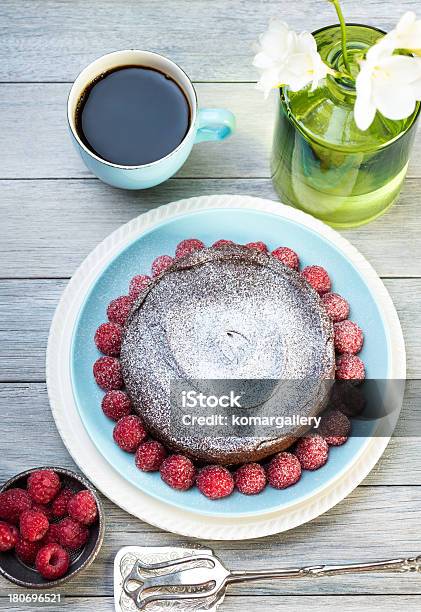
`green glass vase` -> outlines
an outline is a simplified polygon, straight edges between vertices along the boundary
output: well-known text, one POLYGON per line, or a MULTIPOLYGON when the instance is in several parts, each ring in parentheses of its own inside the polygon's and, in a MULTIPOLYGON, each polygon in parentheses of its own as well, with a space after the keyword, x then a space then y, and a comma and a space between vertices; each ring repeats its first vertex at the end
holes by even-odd
MULTIPOLYGON (((356 92, 351 80, 338 79, 328 75, 322 86, 311 92, 310 85, 296 93, 285 87, 280 90, 275 129, 271 164, 274 186, 283 202, 301 209, 336 227, 345 228, 367 223, 382 214, 393 204, 399 193, 406 174, 420 108, 419 103, 413 115, 404 120, 392 121, 377 113, 372 125, 366 131, 362 131, 356 126, 353 115, 356 92)), ((350 24, 347 26, 349 62, 352 74, 357 74, 359 60, 366 49, 374 44, 384 33, 372 27, 350 24)), ((344 67, 339 24, 318 30, 314 34, 322 59, 337 71, 344 67)))

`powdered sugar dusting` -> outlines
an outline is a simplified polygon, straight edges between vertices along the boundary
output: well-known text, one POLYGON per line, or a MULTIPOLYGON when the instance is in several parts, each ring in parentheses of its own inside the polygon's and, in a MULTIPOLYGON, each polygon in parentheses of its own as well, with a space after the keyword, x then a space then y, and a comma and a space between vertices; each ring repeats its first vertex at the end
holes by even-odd
MULTIPOLYGON (((229 463, 259 459, 289 446, 293 440, 274 436, 270 439, 233 437, 186 437, 182 428, 176 428, 170 418, 169 391, 170 381, 176 379, 302 379, 322 380, 334 377, 334 357, 332 324, 317 294, 299 274, 264 253, 236 245, 228 245, 217 249, 204 249, 177 260, 155 280, 138 299, 126 323, 121 352, 121 361, 124 380, 135 409, 142 417, 148 430, 168 447, 202 460, 229 463)), ((313 414, 325 405, 325 391, 317 401, 299 412, 313 414)))

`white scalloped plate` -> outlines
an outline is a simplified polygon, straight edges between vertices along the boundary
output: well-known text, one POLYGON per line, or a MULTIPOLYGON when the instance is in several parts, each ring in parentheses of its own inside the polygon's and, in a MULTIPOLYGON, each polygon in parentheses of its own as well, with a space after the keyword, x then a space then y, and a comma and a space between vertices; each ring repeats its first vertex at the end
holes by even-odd
POLYGON ((69 283, 59 303, 51 327, 47 352, 47 383, 52 412, 59 432, 69 452, 82 471, 109 499, 133 515, 155 526, 187 536, 208 539, 246 539, 265 536, 287 530, 313 519, 329 509, 344 498, 362 481, 375 465, 387 445, 389 438, 370 438, 353 463, 326 486, 304 501, 273 512, 244 517, 210 516, 175 507, 150 496, 123 478, 98 451, 81 421, 73 395, 70 368, 70 355, 73 330, 81 307, 92 284, 107 264, 125 247, 145 232, 174 217, 208 209, 248 209, 273 214, 300 224, 313 231, 337 247, 359 271, 373 292, 388 330, 392 346, 390 378, 406 379, 405 348, 399 320, 387 291, 371 266, 351 244, 328 226, 298 210, 267 200, 245 196, 222 195, 197 197, 169 204, 139 216, 117 230, 96 247, 80 266, 69 283))

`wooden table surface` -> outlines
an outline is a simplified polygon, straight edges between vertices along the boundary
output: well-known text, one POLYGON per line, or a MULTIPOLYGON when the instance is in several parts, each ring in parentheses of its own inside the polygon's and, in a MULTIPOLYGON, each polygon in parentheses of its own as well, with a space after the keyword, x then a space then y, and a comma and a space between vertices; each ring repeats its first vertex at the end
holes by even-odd
MULTIPOLYGON (((305 0, 295 3, 259 0, 44 0, 2 0, 0 7, 0 399, 1 430, 0 482, 24 469, 44 463, 75 467, 57 432, 50 413, 45 384, 45 351, 50 322, 62 290, 83 258, 110 232, 144 211, 184 197, 216 193, 248 194, 275 199, 268 165, 274 109, 253 86, 257 76, 251 65, 254 41, 272 15, 279 15, 294 27, 311 30, 334 21, 332 6, 324 0, 305 0), (238 132, 228 143, 199 145, 176 177, 155 189, 136 193, 111 189, 91 176, 73 150, 66 130, 66 99, 70 84, 82 67, 107 51, 134 47, 163 52, 184 67, 196 84, 200 105, 227 106, 237 114, 238 132)), ((315 521, 289 532, 255 541, 210 543, 230 567, 279 565, 367 560, 420 553, 421 483, 420 439, 395 437, 372 473, 347 499, 315 521)), ((421 379, 421 311, 418 300, 421 288, 421 140, 419 136, 401 198, 388 214, 370 225, 342 233, 366 256, 384 280, 399 313, 406 339, 409 378, 421 379)), ((421 579, 409 574, 326 578, 286 584, 239 585, 231 589, 223 610, 369 610, 419 610, 421 606, 421 579)), ((164 545, 186 540, 138 521, 105 499, 108 527, 105 543, 97 562, 60 592, 63 598, 61 607, 74 611, 112 611, 112 561, 119 547, 129 544, 164 545)), ((342 8, 350 21, 368 23, 390 29, 404 10, 415 7, 415 1, 374 0, 358 3, 344 0, 342 8)), ((9 594, 24 592, 0 578, 0 610, 39 610, 42 604, 9 604, 9 594)), ((416 399, 409 388, 402 419, 408 418, 416 399)))

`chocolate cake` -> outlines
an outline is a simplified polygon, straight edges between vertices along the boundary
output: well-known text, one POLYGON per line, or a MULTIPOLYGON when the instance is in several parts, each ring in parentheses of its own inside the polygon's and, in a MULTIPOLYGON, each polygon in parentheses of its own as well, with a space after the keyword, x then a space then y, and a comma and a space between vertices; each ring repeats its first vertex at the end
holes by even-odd
POLYGON ((124 381, 135 410, 140 415, 151 434, 171 449, 207 463, 234 464, 258 460, 287 448, 306 430, 305 426, 295 424, 281 433, 276 429, 261 435, 261 430, 241 435, 228 431, 219 435, 187 434, 179 419, 174 418, 170 398, 171 385, 176 381, 198 381, 227 380, 250 386, 254 389, 254 405, 246 409, 257 414, 277 411, 283 414, 316 415, 326 407, 330 384, 334 377, 335 359, 332 324, 318 295, 301 275, 263 252, 230 244, 221 248, 204 249, 178 259, 149 285, 136 301, 125 326, 120 359, 124 381), (282 384, 289 380, 292 389, 286 402, 282 384), (262 390, 262 396, 256 399, 256 389, 262 390))

